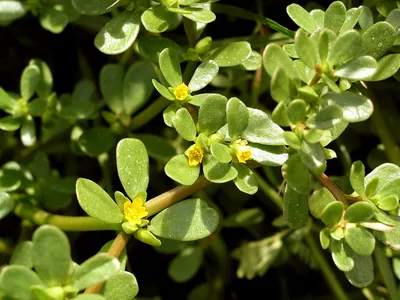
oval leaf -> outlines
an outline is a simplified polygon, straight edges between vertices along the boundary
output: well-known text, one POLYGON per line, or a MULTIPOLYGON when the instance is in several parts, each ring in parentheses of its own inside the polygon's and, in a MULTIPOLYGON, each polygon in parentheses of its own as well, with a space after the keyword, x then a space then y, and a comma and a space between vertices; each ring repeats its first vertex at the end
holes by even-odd
POLYGON ((308 217, 308 196, 306 195, 300 194, 295 191, 287 184, 283 199, 283 215, 285 220, 289 227, 295 229, 303 227, 307 223, 308 217))
POLYGON ((118 274, 106 281, 102 288, 100 292, 106 299, 111 300, 129 300, 133 299, 138 293, 139 289, 137 281, 133 274, 125 271, 125 272, 118 274))
POLYGON ((166 165, 164 170, 167 176, 174 180, 183 185, 191 185, 196 181, 199 176, 200 172, 200 165, 194 166, 189 166, 188 162, 188 158, 184 154, 180 154, 170 159, 166 165))

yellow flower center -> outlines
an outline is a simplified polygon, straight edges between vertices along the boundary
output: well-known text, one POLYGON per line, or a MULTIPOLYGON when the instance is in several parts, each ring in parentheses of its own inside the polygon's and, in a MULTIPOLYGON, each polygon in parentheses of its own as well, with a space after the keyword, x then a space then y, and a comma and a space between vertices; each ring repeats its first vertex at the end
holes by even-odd
POLYGON ((197 145, 192 145, 188 150, 189 167, 190 166, 196 166, 201 163, 204 155, 203 156, 203 151, 201 148, 201 146, 196 144, 197 145))
POLYGON ((147 209, 144 205, 144 201, 138 198, 137 198, 132 201, 134 202, 126 201, 124 204, 124 215, 126 219, 129 223, 131 225, 137 225, 141 223, 142 219, 143 218, 148 215, 147 209))
POLYGON ((250 159, 252 155, 251 150, 252 149, 248 146, 239 146, 235 154, 237 158, 240 163, 246 163, 246 161, 250 159))
POLYGON ((179 100, 183 101, 184 100, 187 98, 189 94, 189 90, 188 86, 184 83, 182 83, 175 89, 174 94, 176 99, 179 100))

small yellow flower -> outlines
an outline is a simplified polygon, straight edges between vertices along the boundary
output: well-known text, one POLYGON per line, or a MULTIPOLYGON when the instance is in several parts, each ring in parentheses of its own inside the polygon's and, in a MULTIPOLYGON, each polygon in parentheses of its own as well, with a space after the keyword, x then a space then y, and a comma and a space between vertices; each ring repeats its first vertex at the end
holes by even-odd
POLYGON ((189 166, 196 166, 201 163, 204 155, 203 156, 203 151, 200 145, 195 144, 195 145, 190 146, 187 152, 188 160, 189 158, 189 166))
POLYGON ((143 218, 148 215, 147 209, 144 205, 144 201, 138 198, 134 198, 133 202, 127 201, 124 204, 124 215, 126 219, 129 223, 131 225, 137 225, 141 223, 143 218))
POLYGON ((247 160, 251 159, 252 156, 251 149, 249 146, 239 146, 237 150, 236 152, 235 150, 235 154, 237 158, 240 163, 246 163, 247 160))
POLYGON ((176 99, 179 100, 183 101, 184 100, 187 98, 189 94, 189 90, 188 86, 184 83, 182 83, 175 89, 174 94, 176 99))

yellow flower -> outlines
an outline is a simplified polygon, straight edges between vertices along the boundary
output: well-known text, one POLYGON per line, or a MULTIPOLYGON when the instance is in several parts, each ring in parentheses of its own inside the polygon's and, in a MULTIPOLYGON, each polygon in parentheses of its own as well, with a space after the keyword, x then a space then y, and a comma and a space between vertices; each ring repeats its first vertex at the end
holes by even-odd
POLYGON ((187 154, 189 161, 189 166, 196 166, 201 163, 204 155, 203 154, 203 150, 202 150, 200 145, 195 144, 188 148, 187 154))
POLYGON ((240 163, 246 163, 246 161, 250 159, 252 155, 251 150, 252 149, 248 146, 239 146, 237 150, 235 152, 237 158, 240 163))
POLYGON ((175 98, 178 100, 184 100, 188 97, 189 93, 189 89, 187 85, 184 83, 183 83, 179 85, 174 91, 175 98))
POLYGON ((141 223, 143 218, 148 215, 147 209, 144 205, 144 201, 138 198, 134 198, 133 202, 127 201, 124 204, 124 215, 126 219, 129 223, 131 225, 137 225, 141 223))

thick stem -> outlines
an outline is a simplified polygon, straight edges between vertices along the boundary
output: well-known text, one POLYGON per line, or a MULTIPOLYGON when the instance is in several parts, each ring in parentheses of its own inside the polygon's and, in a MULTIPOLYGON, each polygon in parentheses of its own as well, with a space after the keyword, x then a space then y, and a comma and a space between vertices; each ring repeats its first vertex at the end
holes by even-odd
POLYGON ((342 288, 333 271, 328 263, 325 258, 319 246, 316 242, 313 236, 310 233, 305 236, 306 241, 309 246, 314 258, 316 259, 321 270, 324 276, 326 281, 337 299, 342 300, 349 300, 345 292, 342 288))
POLYGON ((119 224, 111 224, 105 223, 101 221, 91 217, 69 216, 65 216, 53 214, 47 212, 39 209, 30 205, 19 203, 14 210, 15 215, 23 219, 26 219, 38 225, 42 225, 46 224, 53 225, 58 227, 64 231, 87 231, 110 230, 117 230, 121 228, 119 224))
POLYGON ((144 125, 145 125, 155 117, 165 108, 170 104, 173 103, 170 101, 165 99, 165 98, 161 96, 158 98, 145 109, 135 116, 132 120, 131 125, 131 129, 135 130, 138 129, 144 125))
MULTIPOLYGON (((127 235, 125 232, 121 231, 114 240, 110 248, 106 253, 117 258, 119 258, 120 255, 127 245, 130 239, 131 235, 127 235)), ((103 282, 96 285, 87 288, 84 292, 85 293, 98 293, 103 285, 105 283, 103 282)))
POLYGON ((195 23, 191 20, 184 17, 183 18, 183 22, 186 35, 188 40, 188 44, 190 48, 194 48, 197 40, 196 35, 195 23))
POLYGON ((255 172, 254 173, 254 174, 257 180, 259 188, 263 191, 262 192, 270 198, 278 208, 283 209, 283 204, 282 199, 276 190, 271 186, 259 175, 255 172))
POLYGON ((211 182, 207 181, 204 176, 200 176, 196 182, 192 185, 188 186, 179 186, 168 191, 158 196, 151 199, 145 203, 148 213, 149 217, 176 203, 181 200, 189 196, 197 191, 202 189, 209 185, 211 182))
POLYGON ((330 178, 323 173, 321 174, 313 174, 316 179, 325 187, 329 190, 336 200, 341 201, 344 205, 346 207, 350 206, 346 195, 342 192, 338 186, 329 179, 330 178))

